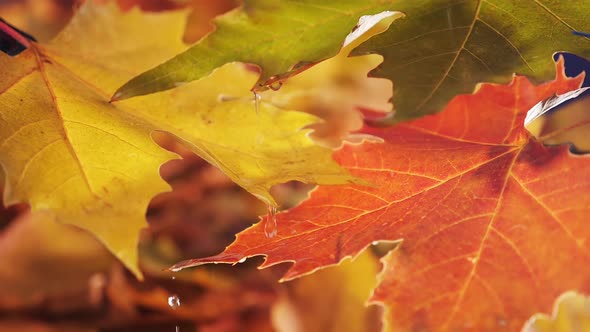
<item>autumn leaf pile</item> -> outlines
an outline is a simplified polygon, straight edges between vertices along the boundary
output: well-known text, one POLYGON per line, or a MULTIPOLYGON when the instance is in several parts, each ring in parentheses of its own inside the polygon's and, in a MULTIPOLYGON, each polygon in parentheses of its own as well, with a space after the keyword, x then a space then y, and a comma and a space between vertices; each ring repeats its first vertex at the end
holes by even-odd
POLYGON ((587 331, 590 327, 590 225, 590 161, 588 152, 587 75, 590 70, 588 39, 571 31, 590 31, 590 1, 568 6, 565 2, 496 0, 490 1, 304 1, 300 0, 188 1, 23 1, 0 3, 2 51, 0 55, 0 162, 4 174, 0 237, 0 330, 61 331, 557 331, 587 331), (34 16, 40 7, 54 19, 46 22, 34 16))

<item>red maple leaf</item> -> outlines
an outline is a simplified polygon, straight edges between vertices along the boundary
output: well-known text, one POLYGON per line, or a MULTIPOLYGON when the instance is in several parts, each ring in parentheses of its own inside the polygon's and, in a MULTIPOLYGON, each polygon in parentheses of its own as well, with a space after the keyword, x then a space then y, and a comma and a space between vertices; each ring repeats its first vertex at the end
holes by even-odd
POLYGON ((294 262, 283 279, 291 279, 339 262, 345 257, 356 255, 374 241, 403 239, 403 243, 384 258, 384 270, 371 300, 386 304, 389 324, 397 331, 517 331, 532 313, 550 310, 553 300, 563 291, 571 289, 590 291, 589 213, 590 209, 590 157, 571 155, 567 146, 547 147, 534 139, 522 126, 526 112, 536 103, 556 93, 562 93, 579 87, 582 78, 567 79, 559 61, 557 80, 536 87, 524 77, 516 77, 508 86, 482 84, 473 95, 457 96, 441 113, 389 128, 366 128, 364 132, 383 138, 384 144, 366 143, 360 146, 346 146, 336 154, 336 159, 354 175, 374 183, 374 187, 350 186, 323 186, 314 191, 309 199, 296 208, 278 215, 279 233, 273 239, 265 237, 262 222, 239 234, 235 242, 219 255, 180 263, 175 268, 212 262, 235 263, 247 256, 267 255, 264 267, 283 262, 294 262))

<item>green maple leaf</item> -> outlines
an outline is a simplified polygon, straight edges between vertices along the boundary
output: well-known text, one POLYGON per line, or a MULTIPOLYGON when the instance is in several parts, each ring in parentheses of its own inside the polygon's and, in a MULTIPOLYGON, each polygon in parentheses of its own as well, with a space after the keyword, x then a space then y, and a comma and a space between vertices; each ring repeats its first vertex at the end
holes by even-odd
MULTIPOLYGON (((186 51, 158 66, 134 78, 123 86, 114 94, 113 99, 119 100, 169 89, 184 83, 200 79, 224 64, 236 61, 258 65, 263 71, 255 85, 255 89, 261 89, 337 54, 343 45, 345 38, 355 26, 362 15, 376 14, 392 8, 392 0, 373 0, 319 1, 297 0, 282 1, 270 0, 245 0, 241 7, 222 16, 215 20, 216 30, 186 51)), ((389 11, 390 22, 404 14, 389 11)))
POLYGON ((400 0, 395 2, 395 9, 405 13, 406 19, 397 21, 388 31, 368 41, 354 50, 353 54, 379 53, 384 56, 384 63, 373 74, 380 77, 391 79, 395 84, 393 101, 396 112, 396 122, 439 111, 457 94, 471 93, 478 82, 508 83, 514 73, 527 76, 537 81, 552 79, 554 65, 551 55, 557 51, 569 51, 584 56, 590 55, 590 45, 587 38, 573 35, 573 30, 590 31, 590 1, 577 2, 536 0, 484 0, 453 1, 447 0, 400 0))

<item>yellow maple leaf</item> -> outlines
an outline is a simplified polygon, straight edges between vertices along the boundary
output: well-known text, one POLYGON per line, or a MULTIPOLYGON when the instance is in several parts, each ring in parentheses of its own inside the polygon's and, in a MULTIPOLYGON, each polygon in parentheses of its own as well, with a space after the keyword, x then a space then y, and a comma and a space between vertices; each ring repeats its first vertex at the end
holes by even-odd
POLYGON ((379 264, 376 257, 370 251, 366 250, 353 259, 341 261, 339 265, 319 271, 300 279, 290 281, 285 283, 286 291, 280 293, 279 299, 273 308, 272 315, 274 326, 278 332, 323 332, 328 331, 361 332, 380 331, 381 312, 377 306, 367 304, 367 300, 371 292, 377 284, 376 275, 379 269, 379 264))
POLYGON ((535 314, 525 325, 522 332, 581 332, 590 331, 590 298, 573 291, 569 291, 564 293, 556 299, 554 306, 552 315, 540 314, 535 314))
POLYGON ((283 110, 261 100, 257 107, 249 89, 259 76, 238 63, 232 63, 219 68, 205 80, 196 81, 175 89, 152 95, 143 96, 120 102, 121 105, 132 106, 143 118, 148 119, 182 139, 191 150, 222 170, 235 182, 268 204, 276 205, 269 191, 273 185, 291 180, 313 183, 335 184, 357 182, 357 180, 341 169, 331 157, 331 150, 316 145, 308 136, 309 130, 302 128, 318 121, 316 117, 303 113, 283 110))
POLYGON ((307 127, 314 130, 310 135, 315 141, 324 146, 335 148, 340 146, 343 141, 358 143, 369 135, 356 134, 352 133, 361 129, 363 125, 363 116, 358 108, 363 108, 385 113, 391 112, 392 84, 390 80, 380 78, 368 77, 368 73, 382 63, 383 56, 376 54, 349 57, 350 52, 356 47, 375 35, 384 32, 394 20, 402 16, 402 13, 384 13, 365 17, 364 25, 365 29, 357 32, 346 46, 342 48, 336 56, 322 62, 284 82, 279 91, 266 91, 261 93, 262 99, 284 109, 294 109, 318 116, 322 120, 307 127))
POLYGON ((0 97, 0 159, 6 175, 6 182, 4 198, 7 204, 28 202, 34 210, 51 209, 59 221, 77 225, 93 232, 124 262, 137 273, 135 266, 137 258, 136 247, 139 229, 145 226, 144 213, 150 199, 157 193, 169 188, 159 176, 158 171, 160 164, 174 157, 152 141, 150 137, 151 129, 149 125, 109 104, 102 95, 87 86, 75 75, 45 57, 35 45, 14 59, 0 53, 0 66, 3 78, 0 88, 4 92, 0 97))
POLYGON ((291 180, 327 184, 353 182, 357 181, 331 159, 331 150, 316 146, 307 136, 310 131, 300 129, 318 120, 314 116, 297 112, 286 112, 262 101, 256 113, 254 99, 248 90, 257 77, 240 64, 229 64, 208 77, 175 90, 116 103, 109 103, 109 98, 118 86, 133 76, 184 49, 181 39, 186 13, 146 14, 137 10, 122 14, 113 6, 97 6, 88 1, 80 9, 69 25, 51 42, 44 44, 31 43, 29 49, 14 58, 0 53, 0 162, 6 173, 5 203, 28 202, 34 210, 50 210, 58 221, 74 224, 92 232, 138 276, 136 244, 139 230, 145 226, 144 212, 153 195, 169 189, 158 173, 160 165, 176 156, 159 147, 151 138, 153 130, 165 130, 175 135, 201 156, 221 169, 240 185, 269 204, 275 204, 268 191, 272 185, 291 180))

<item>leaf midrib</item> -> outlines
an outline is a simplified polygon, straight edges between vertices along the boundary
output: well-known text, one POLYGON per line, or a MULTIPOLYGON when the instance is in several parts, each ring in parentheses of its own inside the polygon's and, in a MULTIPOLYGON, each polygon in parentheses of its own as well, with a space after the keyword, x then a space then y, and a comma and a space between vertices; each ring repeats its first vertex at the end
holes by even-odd
POLYGON ((506 173, 503 183, 501 191, 498 196, 498 200, 481 240, 479 247, 475 256, 473 265, 451 309, 450 313, 442 325, 441 331, 447 331, 450 323, 458 312, 459 308, 463 301, 466 292, 475 276, 477 268, 481 259, 486 242, 490 233, 494 227, 492 227, 498 215, 504 199, 504 193, 506 189, 508 181, 512 176, 512 170, 520 154, 524 150, 520 149, 514 156, 506 173))
POLYGON ((58 102, 57 103, 57 98, 51 83, 47 75, 43 61, 41 51, 37 48, 36 44, 32 44, 30 48, 34 55, 37 64, 37 68, 46 86, 47 90, 51 97, 55 108, 55 112, 58 117, 58 121, 63 132, 65 144, 68 149, 78 168, 87 189, 97 199, 102 201, 101 197, 97 195, 92 187, 90 180, 85 170, 71 141, 70 136, 66 127, 64 118, 58 102))
MULTIPOLYGON (((481 22, 497 34, 506 40, 506 41, 518 54, 525 65, 533 72, 534 72, 533 68, 529 65, 527 61, 521 53, 518 47, 512 43, 510 39, 506 37, 498 31, 490 24, 484 21, 479 17, 482 4, 485 1, 490 4, 494 5, 492 1, 487 0, 477 0, 477 6, 469 29, 465 36, 461 45, 455 53, 455 55, 440 78, 434 86, 429 94, 416 106, 416 110, 422 109, 434 96, 439 90, 442 85, 446 80, 450 72, 456 63, 470 38, 477 21, 481 22)), ((565 21, 544 4, 538 0, 532 0, 535 4, 541 8, 561 24, 574 32, 576 29, 565 21)), ((583 38, 590 40, 587 36, 583 38)))
POLYGON ((435 85, 431 91, 424 99, 421 103, 416 106, 416 110, 420 110, 427 102, 431 100, 434 95, 438 91, 440 87, 445 81, 458 59, 460 55, 468 41, 473 31, 476 22, 477 22, 479 14, 481 8, 482 0, 477 0, 477 6, 474 15, 473 19, 466 34, 462 43, 457 50, 455 55, 443 74, 439 81, 435 85))
MULTIPOLYGON (((436 188, 463 175, 509 154, 521 150, 523 147, 515 147, 500 154, 481 163, 475 165, 435 184, 401 199, 397 200, 389 201, 385 204, 382 205, 377 208, 370 210, 364 210, 364 212, 342 221, 328 225, 317 225, 322 227, 304 232, 299 232, 295 235, 281 238, 277 242, 313 233, 328 228, 337 226, 355 221, 362 217, 387 208, 394 204, 402 202, 436 188)), ((251 248, 248 250, 254 250, 269 245, 267 243, 251 248)))

